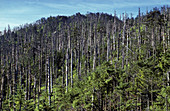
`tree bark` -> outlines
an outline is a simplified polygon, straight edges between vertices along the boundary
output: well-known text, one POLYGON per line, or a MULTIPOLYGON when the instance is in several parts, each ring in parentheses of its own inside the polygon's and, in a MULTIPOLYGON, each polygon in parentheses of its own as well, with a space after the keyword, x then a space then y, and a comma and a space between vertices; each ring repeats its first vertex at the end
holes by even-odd
POLYGON ((66 73, 65 71, 66 75, 66 93, 68 90, 68 49, 67 47, 66 58, 66 65, 65 63, 66 67, 66 73))
POLYGON ((110 53, 110 30, 109 32, 110 26, 110 21, 109 23, 108 21, 106 30, 107 42, 107 61, 109 61, 110 53))
POLYGON ((124 64, 125 54, 124 50, 125 44, 124 46, 125 42, 125 38, 126 24, 126 14, 127 13, 123 14, 123 19, 124 23, 123 30, 122 43, 122 49, 123 47, 122 52, 122 69, 124 69, 124 64))
POLYGON ((95 28, 94 41, 94 46, 93 44, 94 48, 93 63, 93 69, 94 71, 96 67, 96 63, 97 53, 96 55, 97 51, 97 43, 96 45, 97 41, 96 29, 96 25, 95 24, 95 28))

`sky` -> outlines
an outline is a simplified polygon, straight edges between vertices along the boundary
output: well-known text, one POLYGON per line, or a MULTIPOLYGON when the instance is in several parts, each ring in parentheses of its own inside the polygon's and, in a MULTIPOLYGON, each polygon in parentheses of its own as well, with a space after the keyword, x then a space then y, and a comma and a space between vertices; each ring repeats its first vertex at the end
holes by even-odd
POLYGON ((73 15, 80 11, 81 14, 85 14, 88 12, 102 12, 110 14, 114 14, 115 9, 118 15, 122 14, 120 13, 125 13, 125 12, 129 14, 132 13, 134 17, 137 15, 139 6, 141 8, 141 12, 145 13, 147 9, 150 10, 155 7, 160 7, 164 5, 166 5, 170 6, 170 0, 0 0, 0 31, 4 30, 6 26, 7 29, 9 24, 11 29, 18 26, 23 25, 27 23, 33 23, 42 18, 43 17, 48 18, 46 17, 52 16, 63 15, 68 16, 73 15))

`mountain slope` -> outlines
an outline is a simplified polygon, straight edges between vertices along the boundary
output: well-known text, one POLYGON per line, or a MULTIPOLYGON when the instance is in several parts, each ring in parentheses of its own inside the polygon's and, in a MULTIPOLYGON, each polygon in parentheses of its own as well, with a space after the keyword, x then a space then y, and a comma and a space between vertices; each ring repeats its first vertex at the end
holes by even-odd
POLYGON ((164 7, 161 11, 157 10, 154 10, 143 16, 139 13, 138 17, 134 18, 128 18, 127 14, 123 14, 123 19, 119 21, 118 17, 102 13, 89 13, 85 15, 78 14, 68 17, 64 16, 50 17, 46 19, 42 18, 33 24, 27 24, 22 27, 17 28, 12 31, 9 29, 4 31, 4 33, 0 38, 0 58, 1 68, 0 66, 1 90, 0 109, 9 110, 92 110, 140 110, 169 109, 169 83, 170 51, 169 45, 170 21, 169 8, 164 7))

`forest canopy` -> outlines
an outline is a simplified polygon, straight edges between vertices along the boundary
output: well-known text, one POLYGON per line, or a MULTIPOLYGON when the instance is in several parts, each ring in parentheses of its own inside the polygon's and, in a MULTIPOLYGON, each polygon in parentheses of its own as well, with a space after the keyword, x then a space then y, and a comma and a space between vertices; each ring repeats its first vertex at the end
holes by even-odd
POLYGON ((156 8, 145 14, 141 13, 139 7, 138 16, 134 18, 129 16, 125 13, 121 14, 119 18, 116 13, 116 10, 113 16, 105 13, 88 13, 85 15, 78 13, 71 16, 61 16, 42 18, 34 23, 25 25, 11 30, 9 26, 0 36, 0 109, 10 111, 32 110, 39 111, 67 111, 72 110, 91 111, 111 111, 140 110, 140 111, 147 110, 163 110, 167 111, 170 110, 170 83, 169 79, 170 69, 170 7, 163 6, 160 10, 156 8))

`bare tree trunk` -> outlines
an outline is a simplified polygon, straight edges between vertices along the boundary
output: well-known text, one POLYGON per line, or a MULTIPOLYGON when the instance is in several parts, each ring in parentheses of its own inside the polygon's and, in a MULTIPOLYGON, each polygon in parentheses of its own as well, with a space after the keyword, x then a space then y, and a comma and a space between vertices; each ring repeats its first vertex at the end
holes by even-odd
POLYGON ((3 79, 2 74, 2 65, 3 67, 2 62, 2 42, 0 40, 0 62, 1 66, 0 69, 1 67, 0 72, 1 81, 0 94, 0 109, 2 109, 2 102, 3 96, 2 98, 3 93, 2 95, 3 90, 2 86, 3 88, 2 83, 2 77, 3 79))
POLYGON ((118 42, 117 49, 117 61, 119 61, 119 55, 120 45, 120 41, 121 33, 119 31, 119 36, 117 42, 118 42))
POLYGON ((42 41, 42 37, 40 37, 40 42, 39 51, 40 49, 39 58, 39 79, 38 83, 39 81, 38 94, 38 108, 39 110, 40 98, 41 87, 41 83, 42 69, 43 69, 42 66, 43 68, 42 61, 42 52, 43 50, 42 43, 43 45, 42 41))
MULTIPOLYGON (((14 44, 12 44, 12 54, 13 60, 12 58, 13 62, 12 64, 13 66, 14 65, 13 67, 12 65, 12 72, 13 85, 13 89, 12 94, 13 92, 13 97, 15 96, 15 91, 16 89, 15 90, 16 86, 15 82, 16 84, 15 73, 15 48, 14 44)), ((15 111, 15 102, 13 98, 13 104, 14 110, 15 111)))
POLYGON ((165 27, 163 25, 163 32, 162 30, 163 36, 163 48, 165 54, 165 27))
POLYGON ((67 47, 66 58, 66 65, 65 63, 66 67, 66 73, 65 71, 66 75, 66 79, 65 77, 66 81, 66 93, 68 90, 68 49, 67 47))
POLYGON ((139 21, 138 31, 139 29, 138 36, 138 41, 139 51, 140 53, 141 45, 141 38, 140 31, 141 33, 140 28, 141 20, 140 11, 140 7, 138 13, 139 18, 137 19, 139 19, 138 23, 139 21))
POLYGON ((124 62, 125 54, 124 50, 125 44, 124 46, 125 41, 125 37, 126 25, 126 14, 127 13, 123 14, 123 19, 124 23, 123 30, 122 43, 122 49, 123 47, 122 52, 122 69, 124 69, 124 62))
POLYGON ((107 42, 107 61, 109 61, 110 53, 110 30, 109 32, 110 25, 110 21, 109 23, 108 21, 106 30, 107 42))
MULTIPOLYGON (((26 92, 25 99, 28 100, 28 85, 29 87, 28 82, 28 69, 26 72, 26 92)), ((28 68, 28 64, 30 63, 27 63, 27 70, 28 68)))
POLYGON ((147 96, 147 111, 151 110, 150 109, 149 98, 149 90, 147 86, 148 93, 147 96))
POLYGON ((102 45, 102 38, 101 33, 99 33, 99 37, 98 48, 98 57, 99 67, 101 64, 101 48, 100 48, 102 45))
POLYGON ((88 35, 87 42, 87 46, 86 44, 87 53, 86 51, 87 56, 87 60, 85 61, 87 61, 86 66, 87 64, 87 73, 89 73, 90 67, 90 57, 89 59, 90 54, 89 49, 90 45, 89 42, 90 40, 88 35))
MULTIPOLYGON (((93 48, 92 44, 93 46, 92 41, 92 23, 90 22, 89 37, 89 41, 90 45, 89 43, 90 49, 90 57, 92 57, 92 51, 93 50, 92 46, 93 48)), ((89 67, 89 69, 90 69, 90 68, 89 67)))
POLYGON ((71 67, 70 65, 71 77, 71 87, 73 87, 73 52, 71 47, 71 65, 70 63, 71 67))
POLYGON ((116 10, 114 13, 114 24, 113 29, 114 27, 113 31, 114 29, 113 34, 113 49, 115 52, 116 48, 116 40, 115 42, 116 34, 117 27, 116 24, 116 17, 117 19, 116 14, 116 10))
POLYGON ((96 26, 95 24, 95 28, 94 41, 94 49, 93 62, 93 70, 95 70, 96 66, 96 58, 97 54, 96 56, 97 50, 96 51, 97 47, 97 43, 96 45, 97 39, 96 30, 96 26))
POLYGON ((1 74, 0 72, 1 76, 1 87, 0 91, 1 89, 0 98, 0 109, 2 109, 3 100, 4 96, 3 98, 4 93, 3 95, 4 90, 3 86, 4 88, 4 66, 3 61, 5 60, 2 60, 3 57, 0 58, 1 60, 1 74))
POLYGON ((53 92, 53 76, 55 71, 54 64, 54 45, 55 41, 54 43, 55 39, 53 38, 55 38, 54 34, 56 34, 56 30, 52 35, 51 40, 51 54, 52 52, 51 57, 52 55, 51 60, 52 58, 51 63, 51 71, 50 75, 51 73, 50 78, 51 76, 50 80, 51 92, 51 96, 53 92))
POLYGON ((154 38, 155 40, 154 35, 154 28, 152 28, 152 41, 151 42, 153 50, 153 56, 155 53, 155 43, 154 38))
POLYGON ((90 72, 91 66, 90 61, 90 57, 92 57, 92 21, 90 21, 90 24, 88 34, 88 39, 87 52, 87 62, 88 66, 87 64, 88 68, 88 71, 86 72, 90 72))
MULTIPOLYGON (((105 51, 104 46, 105 43, 104 38, 104 34, 103 32, 101 36, 102 40, 101 38, 102 42, 102 46, 101 44, 102 48, 102 54, 104 54, 104 49, 105 51)), ((105 56, 104 58, 103 56, 101 61, 102 63, 105 59, 105 56)))
MULTIPOLYGON (((120 40, 121 40, 121 27, 119 26, 119 36, 118 36, 118 40, 117 40, 117 61, 119 61, 120 40)), ((121 14, 119 19, 121 20, 121 14)), ((119 25, 121 25, 119 24, 119 25)))
POLYGON ((36 80, 36 75, 34 75, 34 108, 36 108, 36 84, 37 78, 36 80))
MULTIPOLYGON (((64 78, 64 71, 65 73, 64 68, 64 64, 65 62, 63 57, 63 61, 62 59, 63 62, 62 67, 62 85, 64 89, 64 83, 65 79, 64 81, 65 76, 64 78)), ((62 49, 62 53, 64 53, 64 49, 62 49)), ((62 43, 63 43, 63 42, 62 41, 62 43)))
POLYGON ((127 30, 127 36, 126 49, 126 70, 128 67, 128 53, 129 41, 129 32, 127 30))
MULTIPOLYGON (((166 49, 165 44, 166 46, 165 41, 165 24, 164 22, 163 29, 163 49, 165 54, 165 47, 166 49)), ((166 17, 165 13, 166 13, 164 8, 164 21, 166 21, 166 17)))
POLYGON ((77 46, 79 47, 78 50, 78 59, 77 70, 78 78, 81 79, 81 64, 80 55, 81 57, 80 52, 80 39, 78 42, 79 45, 77 46))
POLYGON ((51 76, 50 63, 50 57, 47 55, 48 60, 46 61, 48 62, 47 65, 47 70, 48 74, 47 72, 48 76, 48 94, 49 104, 51 107, 51 80, 50 82, 51 78, 50 80, 51 76))
POLYGON ((31 68, 30 64, 32 63, 29 63, 28 68, 28 86, 29 84, 28 91, 28 100, 32 99, 31 98, 31 68))

